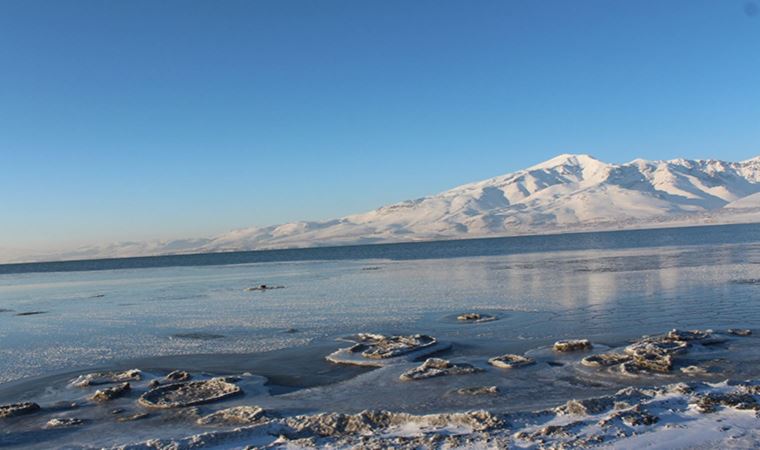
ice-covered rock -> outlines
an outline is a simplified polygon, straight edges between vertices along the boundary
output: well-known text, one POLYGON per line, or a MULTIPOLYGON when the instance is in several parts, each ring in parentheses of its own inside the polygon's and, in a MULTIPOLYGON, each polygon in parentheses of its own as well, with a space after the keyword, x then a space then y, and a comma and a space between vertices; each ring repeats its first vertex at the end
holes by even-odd
POLYGON ((257 406, 237 406, 230 408, 224 409, 202 417, 197 420, 198 425, 249 425, 266 422, 268 420, 265 415, 265 410, 257 406))
POLYGON ((750 329, 749 329, 732 328, 727 330, 727 333, 733 335, 737 336, 746 337, 752 335, 752 330, 750 329))
POLYGON ((621 364, 630 360, 631 356, 621 353, 614 353, 602 353, 585 357, 581 360, 581 364, 591 367, 607 367, 621 364))
POLYGON ((191 374, 185 371, 176 370, 169 373, 164 377, 167 381, 176 382, 188 381, 192 378, 191 374))
POLYGON ((215 378, 204 381, 195 381, 184 383, 178 383, 158 387, 142 395, 139 400, 140 404, 147 407, 160 408, 177 408, 207 403, 219 400, 242 393, 242 390, 236 385, 222 379, 215 378))
POLYGON ((118 383, 130 381, 140 381, 142 378, 142 372, 138 369, 133 369, 120 372, 111 371, 107 372, 99 372, 82 375, 71 382, 72 385, 78 387, 85 387, 95 385, 118 383))
POLYGON ((613 408, 616 401, 614 397, 607 396, 609 397, 603 397, 579 400, 575 399, 571 399, 564 405, 555 408, 554 410, 557 414, 564 415, 568 414, 575 415, 593 415, 598 414, 613 408))
POLYGON ((477 373, 483 370, 465 363, 457 364, 451 363, 450 361, 438 358, 429 358, 421 365, 405 372, 400 375, 400 379, 405 381, 412 380, 418 380, 441 376, 452 375, 459 375, 477 373))
POLYGON ((496 317, 491 315, 486 314, 474 313, 465 313, 457 316, 457 320, 462 322, 473 323, 480 323, 492 321, 496 320, 496 317))
POLYGON ((700 375, 705 374, 707 373, 706 369, 703 368, 698 366, 692 365, 684 367, 683 367, 679 370, 683 373, 689 375, 700 375))
POLYGON ((45 428, 62 428, 78 426, 83 424, 84 420, 77 418, 53 418, 46 423, 45 428))
POLYGON ((708 338, 712 336, 712 330, 682 330, 674 329, 667 333, 666 338, 671 341, 687 341, 700 340, 708 338))
POLYGON ((520 355, 514 354, 505 354, 500 356, 494 357, 489 359, 488 363, 496 367, 506 369, 510 369, 530 365, 536 363, 532 358, 520 355))
POLYGON ((476 387, 468 387, 457 389, 455 392, 460 395, 470 396, 491 395, 496 395, 500 393, 500 389, 496 386, 478 386, 476 387))
POLYGON ((699 395, 693 404, 698 411, 702 413, 711 413, 717 411, 720 406, 743 410, 749 410, 760 411, 760 405, 752 394, 740 392, 718 393, 708 393, 699 395))
POLYGON ((407 362, 416 358, 445 349, 447 345, 442 344, 435 338, 427 335, 387 336, 379 334, 361 333, 350 339, 356 343, 348 348, 339 349, 326 357, 328 361, 341 364, 350 364, 368 366, 381 366, 397 362, 407 362))
POLYGON ((607 427, 619 421, 630 427, 648 425, 652 425, 658 422, 659 418, 649 413, 642 408, 641 405, 635 405, 634 407, 620 411, 613 412, 611 415, 600 420, 598 424, 602 427, 607 427))
POLYGON ((30 402, 23 402, 21 403, 16 403, 12 404, 0 405, 0 418, 14 417, 33 413, 38 411, 42 408, 36 403, 30 402))
POLYGON ((131 389, 130 383, 126 382, 114 386, 97 390, 92 396, 91 399, 98 402, 103 402, 115 399, 123 396, 127 394, 131 389))
POLYGON ((555 351, 562 352, 567 352, 585 350, 589 350, 593 348, 591 342, 587 339, 571 339, 567 340, 561 340, 554 343, 553 347, 555 351))

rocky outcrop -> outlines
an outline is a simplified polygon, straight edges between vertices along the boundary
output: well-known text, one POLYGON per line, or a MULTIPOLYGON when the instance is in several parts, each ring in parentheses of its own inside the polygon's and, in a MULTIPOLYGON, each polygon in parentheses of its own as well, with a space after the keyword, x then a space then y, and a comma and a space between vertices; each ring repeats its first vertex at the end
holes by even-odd
POLYGON ((477 373, 483 370, 468 364, 454 364, 447 360, 436 358, 429 358, 421 365, 405 372, 400 375, 400 379, 405 381, 426 379, 429 378, 450 375, 459 375, 477 373))
POLYGON ((240 394, 242 391, 238 386, 223 379, 217 378, 204 381, 196 381, 185 383, 178 383, 158 387, 142 395, 139 399, 139 403, 144 406, 154 408, 177 408, 213 402, 225 398, 240 394))
POLYGON ((535 364, 535 360, 531 358, 520 355, 512 354, 505 354, 500 356, 494 357, 489 359, 488 363, 496 367, 504 369, 511 369, 524 366, 535 364))

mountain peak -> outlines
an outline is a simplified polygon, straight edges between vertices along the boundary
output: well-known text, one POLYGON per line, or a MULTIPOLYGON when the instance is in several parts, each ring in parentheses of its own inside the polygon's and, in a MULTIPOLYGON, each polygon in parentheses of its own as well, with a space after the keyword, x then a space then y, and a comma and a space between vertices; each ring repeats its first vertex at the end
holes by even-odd
POLYGON ((561 166, 576 166, 585 167, 591 165, 595 166, 598 165, 608 165, 588 154, 577 154, 565 153, 530 167, 528 170, 543 169, 549 169, 561 166))

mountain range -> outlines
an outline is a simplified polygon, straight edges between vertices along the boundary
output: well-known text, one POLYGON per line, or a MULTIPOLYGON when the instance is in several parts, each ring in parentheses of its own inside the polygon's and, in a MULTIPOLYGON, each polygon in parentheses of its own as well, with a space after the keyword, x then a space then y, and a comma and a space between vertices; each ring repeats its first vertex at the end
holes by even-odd
POLYGON ((658 227, 716 223, 760 222, 760 157, 740 162, 677 159, 664 161, 650 161, 639 159, 623 164, 606 163, 584 154, 563 154, 549 160, 520 171, 460 186, 438 194, 392 204, 367 212, 325 221, 301 221, 271 226, 239 229, 208 238, 185 240, 116 243, 111 245, 89 247, 54 255, 40 255, 37 259, 70 259, 244 250, 448 239, 573 231, 658 227))

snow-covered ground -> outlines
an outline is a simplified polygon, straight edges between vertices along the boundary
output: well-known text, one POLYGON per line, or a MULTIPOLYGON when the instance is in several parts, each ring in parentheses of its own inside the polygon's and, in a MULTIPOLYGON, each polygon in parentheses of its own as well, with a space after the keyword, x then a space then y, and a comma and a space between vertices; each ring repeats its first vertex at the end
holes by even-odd
POLYGON ((608 164, 587 155, 564 154, 524 170, 461 186, 439 194, 381 207, 372 211, 326 221, 303 221, 272 226, 240 229, 209 238, 182 240, 120 243, 42 254, 19 251, 3 253, 1 257, 4 262, 21 261, 134 256, 335 245, 429 240, 564 232, 568 231, 660 227, 723 223, 748 223, 760 220, 760 157, 741 162, 726 162, 718 160, 693 160, 647 161, 638 159, 624 164, 608 164))

